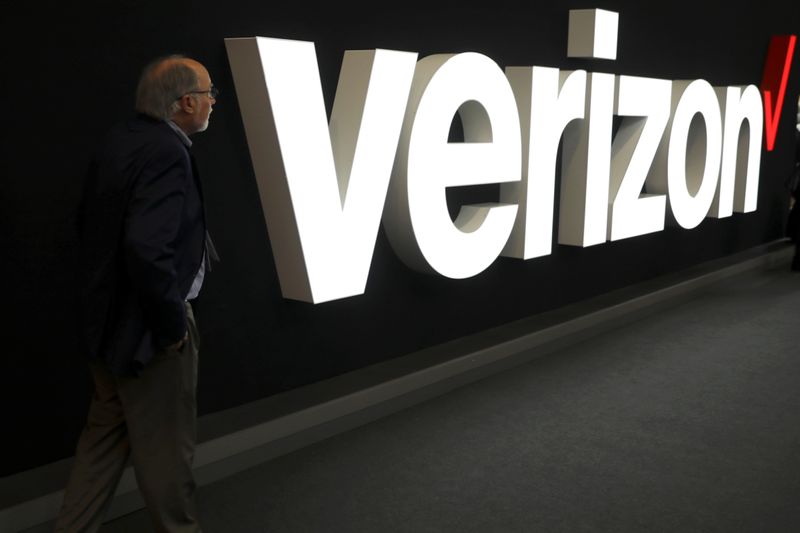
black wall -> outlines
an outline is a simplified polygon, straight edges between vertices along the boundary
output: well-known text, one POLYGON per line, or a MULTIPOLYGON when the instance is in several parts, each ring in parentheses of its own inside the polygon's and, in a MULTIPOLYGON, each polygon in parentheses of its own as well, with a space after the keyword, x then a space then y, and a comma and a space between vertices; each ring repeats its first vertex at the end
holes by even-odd
POLYGON ((108 127, 131 114, 134 87, 142 66, 155 56, 181 51, 205 63, 222 91, 208 131, 193 138, 206 192, 209 224, 223 260, 207 278, 198 313, 202 337, 199 404, 201 414, 231 407, 731 253, 781 237, 788 199, 782 184, 793 164, 795 111, 800 78, 797 60, 792 71, 775 152, 763 152, 758 211, 721 220, 707 219, 695 230, 676 229, 585 249, 555 246, 551 256, 524 262, 501 258, 474 279, 456 281, 413 273, 395 257, 381 229, 365 295, 315 306, 281 298, 223 41, 225 37, 267 36, 315 41, 329 111, 343 53, 348 49, 383 48, 431 53, 481 51, 501 65, 538 65, 675 79, 703 78, 715 85, 759 84, 770 36, 800 32, 800 13, 794 0, 767 3, 680 0, 658 4, 629 0, 602 2, 444 2, 376 3, 372 10, 336 2, 313 5, 298 2, 194 1, 129 1, 16 5, 17 15, 4 14, 0 23, 3 62, 0 188, 0 245, 3 317, 0 332, 3 439, 0 476, 71 456, 92 389, 77 339, 73 215, 91 148, 108 127), (617 61, 566 59, 568 9, 594 7, 621 12, 617 61))

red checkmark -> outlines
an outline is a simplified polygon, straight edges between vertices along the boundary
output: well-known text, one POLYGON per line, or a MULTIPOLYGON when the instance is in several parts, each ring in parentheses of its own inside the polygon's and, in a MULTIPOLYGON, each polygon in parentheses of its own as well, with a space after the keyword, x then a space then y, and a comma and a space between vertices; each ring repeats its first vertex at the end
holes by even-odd
POLYGON ((765 138, 768 152, 773 150, 789 75, 797 37, 796 35, 786 35, 782 36, 773 36, 770 42, 762 80, 761 89, 764 98, 765 138))

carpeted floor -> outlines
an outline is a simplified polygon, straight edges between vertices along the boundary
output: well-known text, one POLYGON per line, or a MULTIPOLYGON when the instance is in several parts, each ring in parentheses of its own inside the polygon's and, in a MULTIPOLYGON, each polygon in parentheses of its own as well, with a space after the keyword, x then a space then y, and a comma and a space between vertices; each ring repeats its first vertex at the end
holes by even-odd
MULTIPOLYGON (((716 286, 691 301, 393 415, 201 488, 198 496, 204 533, 472 532, 800 532, 800 275, 781 270, 747 275, 716 286)), ((147 513, 140 511, 106 524, 102 533, 148 532, 147 513)))

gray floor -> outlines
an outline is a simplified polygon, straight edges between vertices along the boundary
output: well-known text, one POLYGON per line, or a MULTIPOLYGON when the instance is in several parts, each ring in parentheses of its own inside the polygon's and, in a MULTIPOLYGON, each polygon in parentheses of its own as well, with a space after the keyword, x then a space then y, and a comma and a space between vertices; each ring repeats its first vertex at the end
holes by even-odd
MULTIPOLYGON (((201 488, 198 496, 205 533, 270 532, 594 532, 659 531, 682 532, 800 532, 800 352, 796 342, 800 329, 800 275, 780 270, 750 274, 711 288, 693 300, 521 366, 201 488)), ((107 523, 102 533, 150 531, 145 510, 107 523)))

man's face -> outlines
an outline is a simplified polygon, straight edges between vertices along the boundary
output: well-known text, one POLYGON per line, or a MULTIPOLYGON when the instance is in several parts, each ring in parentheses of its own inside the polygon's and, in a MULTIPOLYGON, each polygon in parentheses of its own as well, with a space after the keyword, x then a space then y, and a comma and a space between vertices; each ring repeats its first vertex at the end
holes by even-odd
POLYGON ((210 92, 213 86, 209 74, 205 68, 198 64, 195 69, 198 75, 198 85, 197 92, 193 95, 197 106, 192 122, 194 132, 201 132, 206 130, 209 124, 210 116, 215 99, 211 96, 210 92))

